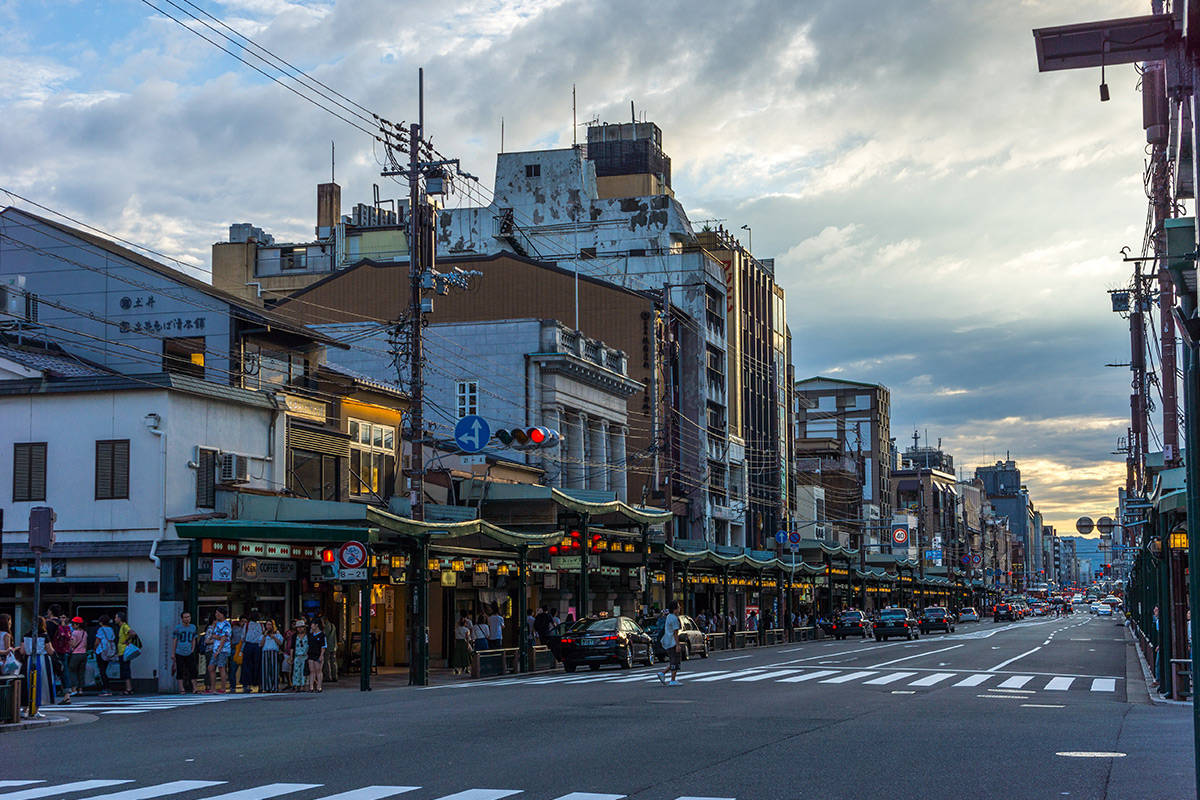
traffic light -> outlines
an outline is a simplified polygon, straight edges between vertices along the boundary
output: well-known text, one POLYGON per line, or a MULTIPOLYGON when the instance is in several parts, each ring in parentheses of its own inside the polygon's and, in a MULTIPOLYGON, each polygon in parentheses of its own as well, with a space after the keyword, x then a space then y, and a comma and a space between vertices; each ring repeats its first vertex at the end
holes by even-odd
POLYGON ((520 450, 536 449, 557 446, 561 441, 561 436, 557 430, 539 426, 504 429, 498 429, 493 435, 502 445, 520 450))
POLYGON ((589 546, 589 552, 594 553, 599 553, 599 543, 602 539, 601 534, 592 534, 589 546))
POLYGON ((336 551, 332 548, 325 548, 320 552, 321 564, 321 576, 323 580, 332 580, 337 578, 337 560, 336 551))

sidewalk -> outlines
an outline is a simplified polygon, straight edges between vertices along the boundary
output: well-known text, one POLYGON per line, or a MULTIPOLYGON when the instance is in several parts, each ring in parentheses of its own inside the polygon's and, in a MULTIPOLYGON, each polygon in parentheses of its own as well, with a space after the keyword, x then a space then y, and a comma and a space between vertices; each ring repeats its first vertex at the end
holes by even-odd
POLYGON ((71 721, 70 717, 62 716, 58 714, 45 714, 44 717, 36 719, 22 719, 20 722, 0 724, 0 733, 5 733, 36 729, 48 727, 52 725, 67 723, 71 721))

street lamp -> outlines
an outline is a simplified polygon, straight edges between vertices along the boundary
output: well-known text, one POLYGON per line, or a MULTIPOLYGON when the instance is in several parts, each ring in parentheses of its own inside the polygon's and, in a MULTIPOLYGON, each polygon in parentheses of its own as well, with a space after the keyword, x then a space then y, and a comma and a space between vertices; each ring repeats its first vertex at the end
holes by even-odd
POLYGON ((751 226, 747 225, 742 225, 741 229, 748 231, 748 242, 747 247, 748 251, 752 254, 753 250, 752 245, 752 230, 751 226))

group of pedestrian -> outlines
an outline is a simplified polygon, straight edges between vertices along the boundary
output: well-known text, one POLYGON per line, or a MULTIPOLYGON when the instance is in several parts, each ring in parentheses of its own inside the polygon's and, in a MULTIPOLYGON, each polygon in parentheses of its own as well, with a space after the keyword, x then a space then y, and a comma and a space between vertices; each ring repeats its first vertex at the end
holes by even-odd
POLYGON ((110 618, 106 614, 99 617, 91 648, 85 620, 78 616, 68 618, 57 605, 51 605, 44 616, 37 616, 24 636, 19 639, 14 634, 12 616, 0 613, 0 674, 25 676, 23 704, 28 705, 31 698, 37 706, 54 704, 67 705, 88 686, 87 669, 89 654, 94 657, 102 696, 113 695, 113 685, 108 673, 110 664, 116 664, 122 694, 132 695, 131 662, 141 653, 142 641, 120 612, 110 618))
POLYGON ((470 674, 471 655, 475 652, 501 648, 503 644, 503 634, 505 622, 498 604, 485 605, 479 614, 473 618, 466 612, 461 613, 454 631, 454 646, 450 656, 451 667, 455 675, 470 674))
POLYGON ((184 611, 172 633, 172 669, 180 693, 216 693, 237 692, 239 685, 243 693, 291 691, 322 692, 325 679, 337 681, 336 652, 336 628, 332 621, 319 615, 293 620, 287 630, 281 630, 274 620, 263 620, 256 608, 234 621, 228 618, 223 608, 212 611, 212 617, 203 633, 198 632, 189 612, 184 611), (198 660, 202 653, 205 657, 205 688, 201 690, 197 684, 200 673, 198 660))

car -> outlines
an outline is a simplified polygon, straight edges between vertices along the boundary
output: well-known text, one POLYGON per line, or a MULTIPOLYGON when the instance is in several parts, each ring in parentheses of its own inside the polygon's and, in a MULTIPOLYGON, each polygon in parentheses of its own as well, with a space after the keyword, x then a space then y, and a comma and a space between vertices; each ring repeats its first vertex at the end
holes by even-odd
MULTIPOLYGON (((697 655, 702 658, 707 658, 709 653, 707 636, 701 631, 693 619, 686 615, 680 615, 680 621, 681 627, 678 636, 681 648, 680 655, 680 660, 686 660, 692 656, 697 655)), ((668 657, 666 651, 661 642, 665 626, 665 616, 643 618, 639 623, 651 639, 655 657, 658 661, 665 661, 668 657)))
POLYGON ((880 611, 879 618, 873 625, 873 635, 877 641, 884 641, 891 636, 903 636, 910 640, 919 637, 920 633, 918 620, 908 608, 889 607, 880 611))
POLYGON ((1114 612, 1112 606, 1106 603, 1102 602, 1095 604, 1095 613, 1099 616, 1112 616, 1114 612))
POLYGON ((998 623, 1003 620, 1014 621, 1018 619, 1016 610, 1012 604, 1007 602, 1000 602, 994 607, 993 616, 994 622, 998 623))
POLYGON ((960 623, 971 622, 980 622, 980 616, 976 609, 972 607, 965 607, 958 613, 958 620, 960 623))
POLYGON ((849 635, 855 635, 865 639, 870 628, 870 622, 862 612, 855 611, 842 612, 832 626, 832 633, 836 639, 844 639, 849 635))
POLYGON ((1114 611, 1118 610, 1122 605, 1122 601, 1120 598, 1113 595, 1109 595, 1101 599, 1100 602, 1109 606, 1114 611))
POLYGON ((926 634, 935 629, 951 633, 955 632, 953 615, 944 607, 932 606, 924 610, 919 621, 920 633, 926 634))
POLYGON ((586 664, 591 670, 598 670, 602 665, 612 663, 624 669, 631 668, 636 660, 648 666, 653 664, 654 652, 651 637, 632 618, 618 617, 595 617, 582 619, 564 633, 559 643, 561 659, 566 672, 573 672, 580 666, 586 664))

